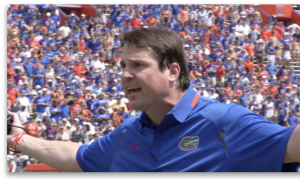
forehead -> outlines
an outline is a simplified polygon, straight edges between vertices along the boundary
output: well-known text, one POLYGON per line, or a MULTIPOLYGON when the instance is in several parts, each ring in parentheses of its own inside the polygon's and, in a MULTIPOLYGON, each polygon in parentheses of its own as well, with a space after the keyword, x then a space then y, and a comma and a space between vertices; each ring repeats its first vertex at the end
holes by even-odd
POLYGON ((126 63, 132 61, 151 61, 156 60, 154 56, 153 55, 152 50, 150 48, 146 49, 146 48, 144 49, 138 48, 132 45, 125 44, 123 48, 122 46, 122 51, 121 58, 122 56, 121 63, 126 63))

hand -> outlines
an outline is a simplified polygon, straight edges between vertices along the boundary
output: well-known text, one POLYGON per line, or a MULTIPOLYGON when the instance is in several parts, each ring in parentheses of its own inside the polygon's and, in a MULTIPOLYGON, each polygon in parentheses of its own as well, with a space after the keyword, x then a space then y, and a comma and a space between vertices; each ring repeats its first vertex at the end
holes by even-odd
MULTIPOLYGON (((15 127, 12 126, 11 129, 10 133, 7 136, 7 146, 8 148, 12 148, 12 144, 14 140, 17 136, 18 135, 23 132, 23 130, 19 128, 15 127)), ((13 116, 13 122, 12 124, 16 126, 22 127, 22 125, 20 121, 17 113, 12 113, 14 112, 7 111, 8 113, 9 114, 13 116)))

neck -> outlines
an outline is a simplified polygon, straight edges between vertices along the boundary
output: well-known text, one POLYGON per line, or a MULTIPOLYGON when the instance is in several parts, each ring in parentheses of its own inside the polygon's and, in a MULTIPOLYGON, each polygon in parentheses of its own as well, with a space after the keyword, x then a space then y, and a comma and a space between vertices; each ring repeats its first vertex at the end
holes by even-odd
POLYGON ((173 108, 179 101, 186 92, 186 90, 183 92, 179 91, 176 89, 175 91, 174 89, 172 94, 172 90, 170 96, 162 101, 157 103, 157 107, 153 107, 154 109, 146 111, 145 111, 147 115, 150 119, 152 124, 159 126, 163 119, 169 111, 171 111, 173 108))

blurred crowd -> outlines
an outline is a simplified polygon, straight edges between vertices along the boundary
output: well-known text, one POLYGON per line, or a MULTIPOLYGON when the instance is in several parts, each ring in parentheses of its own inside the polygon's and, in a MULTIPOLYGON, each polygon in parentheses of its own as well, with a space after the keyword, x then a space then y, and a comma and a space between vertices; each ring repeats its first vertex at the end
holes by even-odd
MULTIPOLYGON (((267 22, 263 22, 258 5, 197 5, 93 5, 95 9, 94 15, 90 17, 84 14, 79 14, 72 10, 67 19, 64 23, 59 15, 59 9, 53 5, 17 5, 9 5, 7 11, 7 109, 18 113, 21 121, 31 135, 49 140, 61 140, 88 144, 110 132, 120 125, 124 119, 141 113, 130 108, 120 83, 122 69, 119 64, 121 59, 120 38, 123 32, 154 26, 164 27, 175 31, 181 36, 190 74, 190 83, 201 95, 227 104, 236 103, 253 111, 272 121, 287 127, 299 124, 300 108, 300 81, 294 69, 298 68, 300 60, 300 27, 296 22, 286 25, 273 15, 268 18, 267 22)), ((33 163, 38 161, 31 159, 33 163)))

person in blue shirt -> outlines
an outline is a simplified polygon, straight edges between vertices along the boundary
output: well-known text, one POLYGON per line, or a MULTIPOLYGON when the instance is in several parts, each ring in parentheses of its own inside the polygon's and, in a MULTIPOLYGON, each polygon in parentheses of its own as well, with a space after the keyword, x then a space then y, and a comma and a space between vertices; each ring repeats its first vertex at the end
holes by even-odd
POLYGON ((295 115, 295 111, 293 110, 290 111, 290 115, 287 119, 287 124, 288 122, 289 126, 297 126, 299 122, 299 121, 298 117, 295 115))
POLYGON ((96 94, 93 93, 93 95, 92 93, 90 98, 92 99, 87 100, 86 103, 89 110, 95 115, 96 113, 98 100, 96 98, 96 94))
POLYGON ((59 107, 57 101, 53 101, 51 106, 50 109, 50 118, 55 120, 56 123, 58 123, 61 117, 61 115, 62 111, 60 105, 59 107))
POLYGON ((294 72, 294 68, 292 67, 290 67, 290 71, 288 73, 289 78, 290 76, 290 81, 292 84, 296 84, 296 80, 298 79, 298 75, 294 72))
MULTIPOLYGON (((65 77, 66 72, 67 74, 67 68, 62 64, 62 60, 59 60, 58 59, 57 64, 54 69, 55 71, 56 76, 58 76, 62 79, 66 78, 65 77)), ((72 67, 71 69, 73 69, 72 67)))
POLYGON ((216 84, 216 71, 217 65, 215 65, 214 66, 213 61, 214 60, 210 59, 209 65, 206 66, 206 72, 209 74, 207 74, 210 79, 213 86, 216 84))
POLYGON ((178 25, 178 22, 176 21, 174 16, 171 16, 170 19, 171 19, 169 23, 168 22, 169 27, 173 29, 173 30, 177 29, 178 25))
POLYGON ((59 27, 60 23, 62 20, 60 16, 55 13, 56 10, 54 8, 51 13, 51 16, 50 17, 53 21, 57 29, 59 27))
POLYGON ((51 64, 50 59, 45 55, 45 51, 43 51, 44 55, 43 53, 39 58, 41 60, 41 64, 45 67, 43 68, 46 69, 48 68, 48 64, 51 64))
POLYGON ((267 64, 266 69, 271 77, 272 76, 273 76, 277 74, 278 70, 277 66, 276 65, 272 65, 272 61, 268 61, 268 66, 267 64))
POLYGON ((249 95, 246 95, 246 91, 242 90, 242 95, 240 97, 240 105, 246 108, 248 108, 249 100, 249 95))
POLYGON ((65 99, 62 105, 59 105, 60 109, 59 110, 61 111, 60 116, 62 118, 67 118, 65 119, 70 120, 70 105, 68 105, 69 100, 67 99, 65 99))
POLYGON ((91 51, 91 54, 96 54, 99 50, 99 49, 101 46, 101 44, 95 36, 92 36, 88 44, 87 43, 87 47, 91 49, 92 53, 91 51))
POLYGON ((34 80, 34 86, 39 85, 43 88, 44 86, 44 82, 45 72, 41 65, 42 64, 38 61, 36 64, 34 69, 33 72, 32 77, 34 78, 33 82, 34 80))
POLYGON ((96 113, 97 122, 104 123, 107 125, 108 124, 108 120, 112 119, 111 118, 111 116, 107 113, 106 112, 104 107, 100 107, 99 109, 99 113, 97 115, 96 113))
MULTIPOLYGON (((131 110, 143 111, 139 115, 128 118, 119 126, 101 138, 88 145, 71 142, 53 141, 47 141, 21 134, 23 130, 13 127, 11 132, 7 137, 7 147, 21 151, 58 170, 65 171, 107 172, 112 171, 174 172, 185 171, 221 171, 225 172, 259 171, 263 172, 297 171, 300 163, 300 147, 299 143, 300 133, 300 127, 283 127, 260 116, 247 109, 236 104, 225 104, 200 96, 189 84, 189 76, 181 39, 176 32, 157 27, 152 27, 145 29, 136 29, 130 32, 125 32, 122 42, 122 58, 120 64, 123 70, 121 82, 131 110), (17 136, 18 143, 14 142, 17 136)), ((14 115, 14 124, 21 125, 16 113, 7 112, 14 115)))
POLYGON ((46 112, 46 107, 48 107, 49 106, 48 101, 42 94, 43 94, 41 90, 37 92, 38 94, 38 95, 33 101, 33 106, 36 106, 37 117, 40 119, 44 118, 43 117, 44 115, 45 117, 47 113, 46 112))

